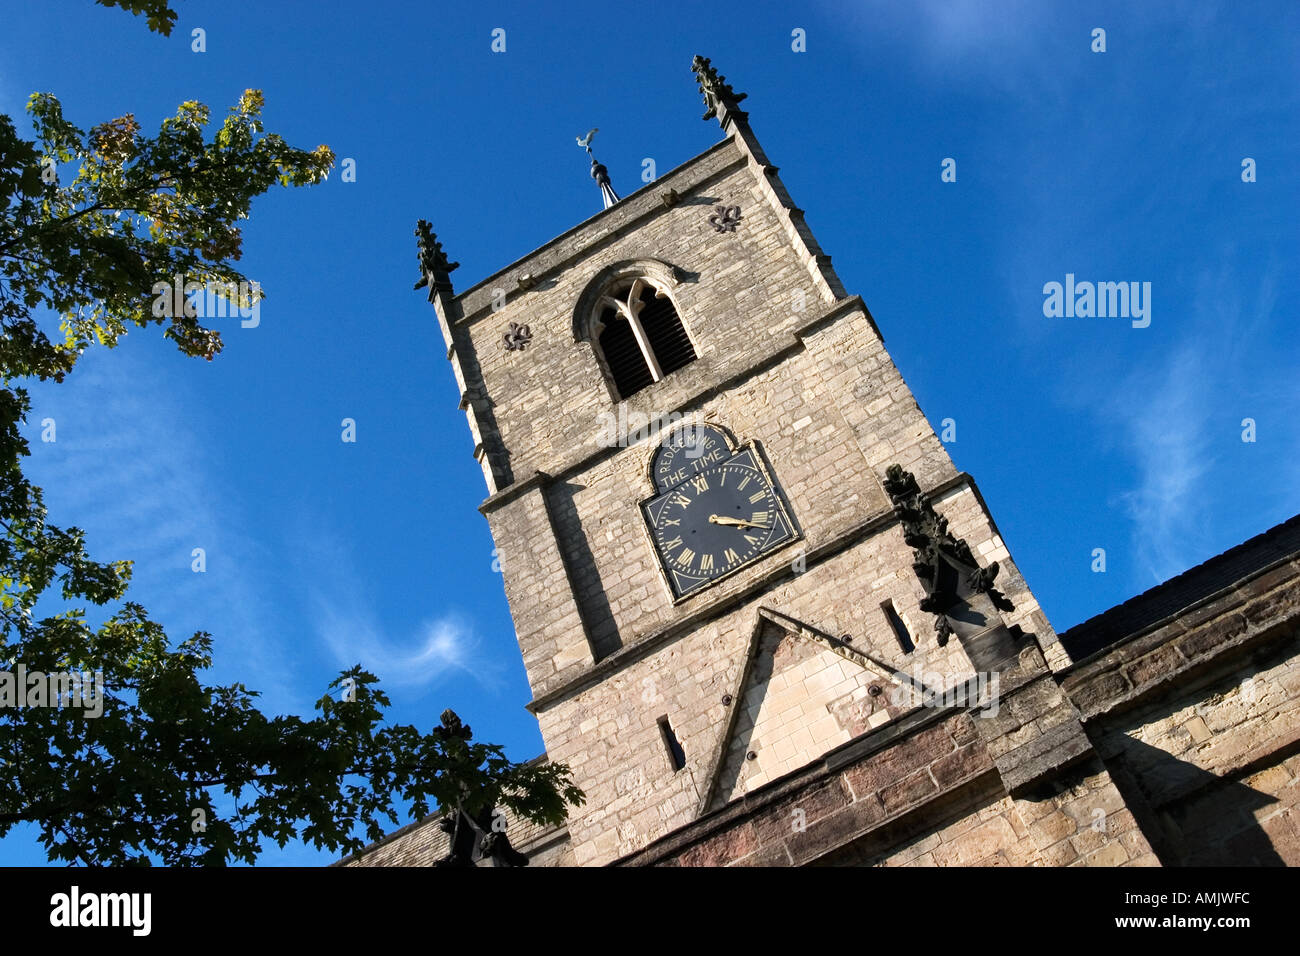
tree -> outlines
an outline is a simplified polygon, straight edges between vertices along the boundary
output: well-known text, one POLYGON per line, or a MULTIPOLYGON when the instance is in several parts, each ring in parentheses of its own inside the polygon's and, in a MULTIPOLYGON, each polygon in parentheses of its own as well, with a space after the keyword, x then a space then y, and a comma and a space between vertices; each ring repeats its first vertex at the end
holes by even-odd
MULTIPOLYGON (((426 734, 411 726, 384 726, 382 709, 390 705, 375 676, 355 666, 333 682, 313 718, 262 715, 245 685, 205 686, 199 673, 211 665, 212 639, 203 631, 175 644, 138 603, 126 600, 130 562, 97 562, 85 552, 83 531, 48 524, 40 490, 22 474, 29 447, 20 431, 30 407, 22 379, 63 380, 87 348, 114 345, 129 327, 159 326, 184 354, 214 359, 222 339, 185 306, 156 292, 181 279, 239 291, 241 306, 261 295, 239 272, 240 227, 253 199, 273 187, 320 183, 334 162, 328 146, 302 151, 263 130, 261 92, 249 89, 214 132, 207 106, 187 101, 148 138, 131 114, 83 131, 67 121, 55 96, 35 93, 27 104, 38 138, 22 140, 9 116, 0 116, 0 575, 0 836, 20 822, 34 823, 51 858, 100 865, 253 862, 268 836, 282 846, 295 836, 334 852, 359 850, 358 825, 371 841, 399 822, 397 808, 404 800, 412 817, 460 807, 476 818, 498 806, 533 822, 559 823, 583 798, 565 765, 511 762, 500 748, 437 728, 426 734), (22 687, 15 679, 20 664, 28 674, 102 674, 101 714, 53 703, 86 705, 93 681, 22 687), (42 595, 56 594, 72 607, 39 620, 33 612, 42 595), (124 603, 97 627, 80 604, 101 606, 124 603), (46 334, 37 310, 59 314, 59 335, 46 334), (37 692, 45 706, 13 706, 37 692), (63 186, 60 167, 72 164, 77 174, 63 186)), ((168 35, 176 17, 164 0, 98 0, 146 16, 151 29, 168 35)))

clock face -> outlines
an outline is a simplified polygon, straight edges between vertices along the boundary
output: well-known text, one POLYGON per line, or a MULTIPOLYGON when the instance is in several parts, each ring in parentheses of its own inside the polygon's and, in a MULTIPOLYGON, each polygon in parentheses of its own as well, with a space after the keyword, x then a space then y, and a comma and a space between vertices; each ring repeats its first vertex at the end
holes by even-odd
POLYGON ((680 599, 735 571, 796 536, 780 498, 751 449, 747 449, 719 463, 705 468, 642 505, 663 567, 675 596, 680 599))

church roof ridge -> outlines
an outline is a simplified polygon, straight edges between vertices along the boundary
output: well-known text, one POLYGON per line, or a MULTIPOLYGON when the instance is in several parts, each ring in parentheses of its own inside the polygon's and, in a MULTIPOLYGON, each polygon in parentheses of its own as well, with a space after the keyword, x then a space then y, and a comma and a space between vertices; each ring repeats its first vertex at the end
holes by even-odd
POLYGON ((1060 640, 1075 661, 1079 661, 1209 599, 1221 592, 1233 589, 1242 582, 1300 554, 1300 515, 1296 515, 1255 536, 1176 575, 1072 627, 1060 635, 1060 640))

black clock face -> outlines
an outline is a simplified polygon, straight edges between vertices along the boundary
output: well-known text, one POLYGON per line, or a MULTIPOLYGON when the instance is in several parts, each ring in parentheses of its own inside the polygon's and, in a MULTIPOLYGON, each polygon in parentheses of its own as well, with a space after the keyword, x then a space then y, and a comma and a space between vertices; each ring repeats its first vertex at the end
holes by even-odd
POLYGON ((749 563, 795 536, 780 498, 749 449, 720 463, 704 468, 680 484, 650 500, 643 506, 662 565, 675 595, 680 598, 694 592, 749 563))

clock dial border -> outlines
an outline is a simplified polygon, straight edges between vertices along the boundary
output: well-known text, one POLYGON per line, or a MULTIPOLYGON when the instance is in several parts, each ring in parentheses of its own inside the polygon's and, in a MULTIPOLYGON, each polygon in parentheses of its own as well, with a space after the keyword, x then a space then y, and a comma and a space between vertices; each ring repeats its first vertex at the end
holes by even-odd
POLYGON ((787 531, 786 537, 715 577, 705 578, 688 590, 679 594, 674 582, 673 574, 660 547, 656 531, 656 522, 651 519, 650 508, 671 495, 691 478, 663 491, 657 491, 639 504, 649 545, 655 556, 660 572, 675 605, 699 596, 703 592, 803 538, 802 531, 792 518, 789 504, 779 483, 774 480, 771 469, 759 448, 751 442, 740 446, 727 458, 702 469, 701 473, 733 465, 757 471, 769 490, 776 510, 787 531))
POLYGON ((682 481, 688 480, 691 475, 726 462, 739 453, 740 449, 727 429, 710 422, 694 422, 676 426, 660 444, 651 459, 648 473, 656 495, 665 493, 677 485, 664 483, 664 477, 670 465, 677 465, 677 473, 684 473, 688 470, 682 463, 682 455, 691 467, 682 481), (708 437, 710 433, 721 441, 723 455, 721 459, 700 464, 699 456, 691 457, 683 440, 691 435, 708 437))

